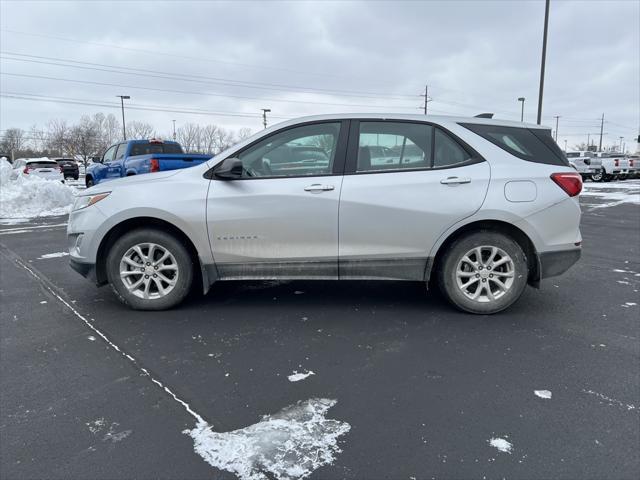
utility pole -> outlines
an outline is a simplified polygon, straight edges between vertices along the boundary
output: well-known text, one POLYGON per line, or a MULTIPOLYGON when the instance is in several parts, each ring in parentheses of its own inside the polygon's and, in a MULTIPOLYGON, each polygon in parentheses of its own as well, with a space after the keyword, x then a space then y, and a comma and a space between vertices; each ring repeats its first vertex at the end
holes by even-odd
POLYGON ((265 108, 261 109, 263 113, 263 123, 265 130, 267 127, 267 115, 265 115, 269 112, 271 112, 271 109, 263 109, 265 108))
POLYGON ((602 114, 601 125, 600 133, 599 146, 598 151, 602 151, 602 139, 603 133, 604 117, 604 113, 602 114))
POLYGON ((519 96, 518 101, 521 102, 521 122, 523 122, 524 108, 525 97, 520 97, 519 96))
POLYGON ((556 143, 557 142, 558 132, 558 124, 560 116, 554 116, 554 117, 556 120, 555 138, 556 143))
POLYGON ((622 147, 623 137, 621 136, 619 137, 620 141, 620 151, 622 154, 622 147))
POLYGON ((543 43, 541 63, 540 77, 539 96, 538 102, 537 123, 539 125, 541 125, 544 82, 547 43, 548 23, 550 0, 545 0, 545 17, 544 24, 543 43))
POLYGON ((172 120, 173 124, 173 139, 175 142, 176 138, 176 120, 174 120, 176 119, 172 120))
POLYGON ((429 99, 428 94, 428 85, 425 85, 425 94, 420 96, 424 96, 424 115, 427 115, 428 111, 428 103, 429 99))
POLYGON ((127 99, 127 100, 131 98, 130 96, 126 95, 118 95, 115 97, 119 97, 121 100, 122 121, 124 123, 122 124, 123 130, 123 139, 126 140, 126 130, 125 123, 124 104, 124 100, 127 99))
POLYGON ((564 143, 565 149, 564 147, 565 154, 567 151, 567 141, 565 138, 564 143))

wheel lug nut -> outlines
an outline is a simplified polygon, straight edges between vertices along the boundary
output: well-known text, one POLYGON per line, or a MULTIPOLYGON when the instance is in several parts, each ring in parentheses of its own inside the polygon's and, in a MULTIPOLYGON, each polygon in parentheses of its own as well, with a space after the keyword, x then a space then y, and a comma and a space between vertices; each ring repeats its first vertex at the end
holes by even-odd
POLYGON ((491 266, 489 266, 488 265, 487 270, 491 270, 491 266))
POLYGON ((493 278, 493 274, 491 274, 490 273, 489 278, 493 278))
POLYGON ((155 279, 157 276, 157 274, 154 273, 153 276, 155 279))
POLYGON ((151 265, 150 262, 147 262, 146 265, 149 266, 151 265))
POLYGON ((483 266, 479 266, 478 269, 481 270, 483 269, 483 266))
POLYGON ((481 276, 478 274, 476 274, 475 277, 478 278, 481 276))
POLYGON ((486 282, 486 279, 483 278, 482 281, 483 283, 486 282))
POLYGON ((149 278, 149 275, 145 275, 144 278, 147 279, 149 278))
POLYGON ((157 270, 158 270, 158 266, 154 266, 154 269, 157 270))

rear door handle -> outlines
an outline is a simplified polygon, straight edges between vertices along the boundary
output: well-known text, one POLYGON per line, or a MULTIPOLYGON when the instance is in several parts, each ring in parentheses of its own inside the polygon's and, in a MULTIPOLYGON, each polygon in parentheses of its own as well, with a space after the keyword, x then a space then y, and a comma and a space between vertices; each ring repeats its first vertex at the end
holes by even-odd
POLYGON ((453 177, 449 177, 444 179, 443 179, 439 182, 442 184, 448 185, 465 184, 471 183, 471 178, 453 177))
POLYGON ((315 193, 319 193, 323 191, 330 191, 334 190, 335 187, 333 185, 313 184, 304 188, 305 191, 315 193))

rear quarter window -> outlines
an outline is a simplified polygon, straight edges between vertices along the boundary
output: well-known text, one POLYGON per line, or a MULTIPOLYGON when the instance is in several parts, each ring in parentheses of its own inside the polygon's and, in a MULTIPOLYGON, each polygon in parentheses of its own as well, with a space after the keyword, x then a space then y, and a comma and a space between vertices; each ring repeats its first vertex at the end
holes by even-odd
POLYGON ((473 124, 466 124, 461 125, 513 155, 524 160, 536 163, 564 166, 570 166, 566 157, 551 136, 550 130, 540 129, 533 129, 495 125, 473 124))

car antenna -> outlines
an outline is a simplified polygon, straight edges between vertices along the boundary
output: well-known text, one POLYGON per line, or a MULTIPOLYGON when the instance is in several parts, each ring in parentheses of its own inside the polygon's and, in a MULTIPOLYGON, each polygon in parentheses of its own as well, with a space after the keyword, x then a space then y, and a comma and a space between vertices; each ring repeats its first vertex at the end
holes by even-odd
POLYGON ((475 115, 474 118, 485 118, 492 119, 494 114, 492 113, 480 113, 482 114, 475 115))

